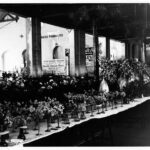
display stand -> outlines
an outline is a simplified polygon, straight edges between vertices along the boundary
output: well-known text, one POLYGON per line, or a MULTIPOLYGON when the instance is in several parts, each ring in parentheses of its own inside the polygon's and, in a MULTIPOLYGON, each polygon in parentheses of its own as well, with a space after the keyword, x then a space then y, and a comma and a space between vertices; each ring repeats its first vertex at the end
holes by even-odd
POLYGON ((7 135, 9 136, 9 131, 3 131, 5 132, 0 132, 1 142, 0 141, 0 146, 8 146, 7 142, 6 141, 7 137, 6 139, 7 135))
POLYGON ((18 137, 18 139, 22 139, 25 140, 26 138, 24 133, 27 128, 27 126, 21 126, 20 129, 18 137))

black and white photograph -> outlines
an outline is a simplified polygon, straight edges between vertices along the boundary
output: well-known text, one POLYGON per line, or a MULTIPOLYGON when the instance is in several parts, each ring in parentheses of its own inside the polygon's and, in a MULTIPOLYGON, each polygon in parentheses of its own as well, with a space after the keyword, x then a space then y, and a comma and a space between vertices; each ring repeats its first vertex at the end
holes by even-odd
POLYGON ((103 147, 150 147, 150 36, 150 1, 129 3, 98 1, 95 3, 89 0, 82 2, 62 1, 64 2, 50 2, 42 3, 42 0, 35 3, 30 2, 18 3, 0 3, 0 148, 31 148, 74 147, 82 148, 103 147))

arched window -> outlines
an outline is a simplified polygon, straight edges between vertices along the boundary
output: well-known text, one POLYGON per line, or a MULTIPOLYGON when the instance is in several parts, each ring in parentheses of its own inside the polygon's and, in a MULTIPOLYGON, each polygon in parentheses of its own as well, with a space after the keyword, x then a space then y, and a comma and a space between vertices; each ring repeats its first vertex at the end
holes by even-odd
POLYGON ((53 59, 63 59, 63 48, 56 43, 56 45, 53 50, 53 59))

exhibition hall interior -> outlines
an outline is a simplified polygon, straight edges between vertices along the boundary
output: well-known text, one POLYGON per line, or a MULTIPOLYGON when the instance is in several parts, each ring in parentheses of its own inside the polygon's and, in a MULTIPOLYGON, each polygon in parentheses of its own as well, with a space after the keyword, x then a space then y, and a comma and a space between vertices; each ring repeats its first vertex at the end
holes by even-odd
POLYGON ((66 146, 87 147, 128 146, 150 146, 150 100, 150 3, 14 3, 1 3, 0 6, 0 104, 0 147, 57 147, 66 146))

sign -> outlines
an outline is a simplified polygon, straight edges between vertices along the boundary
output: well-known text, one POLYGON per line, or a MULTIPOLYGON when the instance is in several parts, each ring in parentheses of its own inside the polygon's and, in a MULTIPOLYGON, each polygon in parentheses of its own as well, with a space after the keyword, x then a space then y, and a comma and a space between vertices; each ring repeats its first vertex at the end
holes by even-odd
POLYGON ((85 50, 85 54, 88 55, 93 55, 93 52, 94 48, 92 47, 87 47, 85 50))
POLYGON ((49 60, 43 61, 43 66, 42 64, 43 70, 43 72, 46 73, 53 73, 59 75, 66 75, 66 66, 65 59, 52 59, 54 60, 49 60))
POLYGON ((70 49, 65 49, 65 55, 68 56, 69 56, 70 52, 70 49))
POLYGON ((85 49, 86 61, 86 65, 88 73, 93 74, 94 72, 94 48, 92 47, 88 47, 85 49))
POLYGON ((46 35, 42 35, 41 38, 50 38, 63 37, 63 34, 58 32, 51 32, 46 35))

